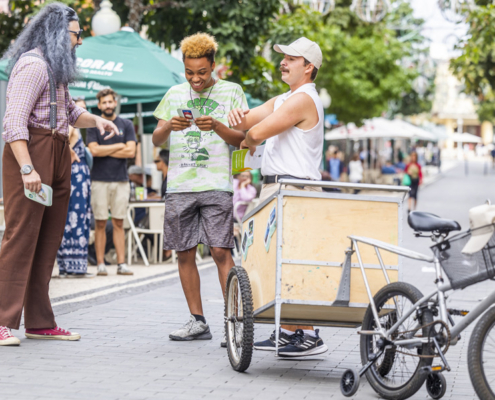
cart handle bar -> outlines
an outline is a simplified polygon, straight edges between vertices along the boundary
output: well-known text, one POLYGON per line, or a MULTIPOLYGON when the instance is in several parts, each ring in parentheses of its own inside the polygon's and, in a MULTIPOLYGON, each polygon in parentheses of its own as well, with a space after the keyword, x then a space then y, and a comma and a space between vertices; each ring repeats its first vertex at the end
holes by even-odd
POLYGON ((435 260, 433 257, 426 255, 401 247, 397 246, 384 242, 375 239, 357 236, 351 235, 347 237, 354 242, 360 242, 392 253, 412 259, 433 263, 435 260))
POLYGON ((372 184, 347 183, 339 182, 320 181, 310 180, 288 179, 279 179, 277 183, 296 186, 312 186, 332 188, 345 188, 349 189, 370 190, 382 191, 395 192, 404 192, 405 195, 411 189, 407 186, 378 185, 372 184))

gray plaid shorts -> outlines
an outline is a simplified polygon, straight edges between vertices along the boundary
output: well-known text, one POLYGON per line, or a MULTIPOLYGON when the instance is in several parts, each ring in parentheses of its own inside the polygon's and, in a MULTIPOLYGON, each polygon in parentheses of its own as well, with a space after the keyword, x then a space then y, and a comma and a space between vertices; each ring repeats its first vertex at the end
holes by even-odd
POLYGON ((165 200, 164 241, 164 249, 169 250, 184 251, 192 248, 201 243, 210 247, 229 248, 234 248, 233 225, 233 193, 222 191, 206 191, 204 192, 167 193, 165 200))

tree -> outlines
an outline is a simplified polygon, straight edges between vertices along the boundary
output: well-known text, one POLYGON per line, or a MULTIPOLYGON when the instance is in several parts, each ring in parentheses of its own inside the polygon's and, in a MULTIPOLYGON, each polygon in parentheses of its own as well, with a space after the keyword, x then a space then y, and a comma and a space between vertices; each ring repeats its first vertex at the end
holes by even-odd
POLYGON ((0 13, 0 56, 4 53, 12 42, 17 36, 22 29, 29 15, 32 13, 32 9, 34 5, 34 1, 30 0, 11 0, 9 4, 9 14, 4 14, 0 13))
MULTIPOLYGON (((281 81, 278 65, 282 56, 270 50, 273 43, 289 43, 301 36, 305 36, 319 43, 323 51, 324 65, 318 75, 316 83, 319 88, 325 87, 332 96, 331 112, 336 113, 341 121, 358 123, 364 119, 382 115, 393 101, 397 112, 414 112, 428 108, 428 104, 411 90, 411 82, 418 75, 416 67, 406 68, 401 65, 402 58, 413 56, 422 37, 418 32, 405 29, 399 24, 403 20, 407 20, 408 25, 420 26, 421 21, 412 19, 412 11, 405 0, 395 0, 393 11, 383 23, 367 24, 358 19, 349 9, 351 0, 337 0, 337 7, 333 12, 324 16, 303 6, 295 5, 290 1, 267 0, 126 0, 113 2, 114 9, 119 15, 123 25, 127 24, 139 32, 142 24, 147 26, 147 33, 150 40, 167 48, 177 47, 185 36, 201 31, 213 34, 219 43, 218 64, 222 64, 230 80, 240 83, 253 97, 265 100, 287 90, 287 86, 281 81), (271 53, 271 59, 264 57, 271 53)), ((43 5, 52 0, 30 1, 11 0, 11 8, 20 15, 0 16, 16 27, 18 32, 36 3, 43 5)), ((90 34, 91 17, 101 0, 63 0, 80 14, 82 26, 86 36, 90 34)), ((11 29, 11 38, 0 37, 0 45, 16 37, 15 29, 11 29)))
MULTIPOLYGON (((387 110, 391 101, 398 101, 403 95, 411 90, 411 82, 417 75, 417 70, 404 68, 400 63, 403 58, 410 55, 411 45, 398 40, 396 31, 387 28, 387 23, 367 24, 357 19, 348 8, 348 1, 341 1, 333 12, 326 16, 310 11, 304 7, 296 7, 289 13, 281 16, 272 26, 270 37, 271 43, 289 43, 302 35, 319 43, 323 53, 323 65, 315 82, 318 88, 325 87, 333 98, 329 111, 336 114, 339 121, 360 123, 364 119, 379 116, 387 110)), ((280 62, 281 56, 273 53, 274 62, 280 62)))
POLYGON ((468 13, 467 22, 469 27, 467 36, 463 41, 462 39, 456 48, 463 52, 459 57, 451 61, 451 67, 454 73, 464 84, 466 93, 476 96, 479 102, 478 115, 480 119, 495 122, 495 43, 493 40, 495 33, 495 5, 490 2, 480 1, 477 8, 468 13))
MULTIPOLYGON (((170 48, 173 44, 177 47, 185 36, 201 31, 213 34, 219 43, 219 60, 223 58, 230 68, 230 79, 241 84, 253 78, 252 71, 256 71, 257 76, 263 76, 263 72, 271 71, 271 67, 260 56, 259 40, 267 35, 270 27, 270 23, 280 8, 280 0, 203 0, 187 2, 171 2, 167 5, 149 9, 142 22, 148 26, 148 35, 150 40, 170 48)), ((269 80, 264 78, 253 95, 257 96, 268 86, 269 80)))

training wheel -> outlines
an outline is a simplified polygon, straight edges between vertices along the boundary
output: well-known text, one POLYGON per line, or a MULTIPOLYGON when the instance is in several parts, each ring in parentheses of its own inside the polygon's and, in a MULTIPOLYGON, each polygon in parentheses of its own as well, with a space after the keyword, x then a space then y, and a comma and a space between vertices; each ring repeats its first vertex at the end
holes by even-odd
POLYGON ((359 383, 360 379, 359 374, 356 370, 352 369, 347 369, 344 373, 341 378, 340 385, 341 391, 344 396, 347 397, 353 396, 357 391, 359 387, 359 383))
POLYGON ((429 396, 433 399, 439 399, 443 397, 446 392, 447 385, 446 384, 446 380, 442 373, 432 373, 427 376, 426 383, 426 388, 429 396))

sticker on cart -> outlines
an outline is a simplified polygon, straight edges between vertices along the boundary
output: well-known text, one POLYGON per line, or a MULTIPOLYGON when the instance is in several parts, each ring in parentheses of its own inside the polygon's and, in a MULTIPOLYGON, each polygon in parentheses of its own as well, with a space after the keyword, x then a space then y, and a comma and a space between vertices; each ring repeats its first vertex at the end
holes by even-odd
POLYGON ((254 218, 252 218, 252 219, 248 221, 248 236, 252 238, 254 235, 254 218))
POLYGON ((270 247, 271 239, 276 228, 276 207, 274 206, 271 211, 270 213, 265 232, 264 241, 266 251, 268 252, 270 247))
POLYGON ((248 248, 248 236, 247 232, 244 232, 241 246, 242 256, 243 254, 243 259, 246 260, 248 248))

